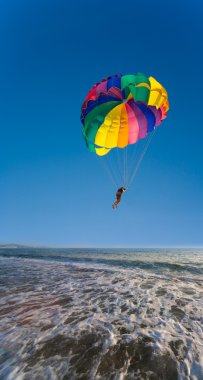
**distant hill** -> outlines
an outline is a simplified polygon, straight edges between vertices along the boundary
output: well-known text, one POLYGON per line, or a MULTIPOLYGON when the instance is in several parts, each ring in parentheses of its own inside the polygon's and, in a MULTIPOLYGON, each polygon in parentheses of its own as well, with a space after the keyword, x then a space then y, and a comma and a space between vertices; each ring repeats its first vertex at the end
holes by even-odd
POLYGON ((19 248, 32 248, 34 247, 30 246, 19 244, 12 243, 10 244, 0 244, 0 249, 6 249, 13 248, 11 249, 16 248, 16 249, 19 248))

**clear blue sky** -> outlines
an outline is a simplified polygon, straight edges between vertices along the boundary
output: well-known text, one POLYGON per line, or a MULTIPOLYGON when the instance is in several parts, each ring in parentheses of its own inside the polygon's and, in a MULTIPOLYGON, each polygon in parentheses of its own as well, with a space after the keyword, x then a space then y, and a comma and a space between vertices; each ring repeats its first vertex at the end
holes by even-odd
POLYGON ((121 246, 203 246, 203 127, 202 117, 203 61, 203 4, 201 0, 187 1, 137 1, 99 0, 95 1, 5 0, 1 2, 0 23, 0 131, 0 242, 11 242, 60 246, 121 246), (81 104, 92 85, 106 76, 118 73, 129 74, 139 71, 156 78, 167 88, 171 107, 168 118, 158 130, 130 191, 126 194, 118 210, 112 211, 111 206, 114 197, 115 189, 95 158, 86 148, 81 134, 80 113, 81 104))

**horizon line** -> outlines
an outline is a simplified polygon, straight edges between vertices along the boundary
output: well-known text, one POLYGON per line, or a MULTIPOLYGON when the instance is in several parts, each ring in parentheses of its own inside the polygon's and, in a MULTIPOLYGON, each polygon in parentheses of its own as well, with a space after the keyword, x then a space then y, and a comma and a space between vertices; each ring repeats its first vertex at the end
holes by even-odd
POLYGON ((38 244, 14 243, 0 243, 0 248, 23 248, 21 247, 27 248, 56 249, 203 249, 203 246, 177 245, 151 245, 143 246, 145 245, 135 246, 104 246, 80 245, 60 246, 54 245, 38 244))

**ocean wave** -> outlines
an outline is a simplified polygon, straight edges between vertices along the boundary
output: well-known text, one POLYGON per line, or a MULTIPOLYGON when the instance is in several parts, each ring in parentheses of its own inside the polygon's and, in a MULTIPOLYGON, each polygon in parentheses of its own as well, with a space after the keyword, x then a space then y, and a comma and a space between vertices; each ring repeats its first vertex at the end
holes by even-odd
POLYGON ((61 380, 86 378, 92 380, 109 379, 144 380, 161 379, 175 380, 182 379, 187 380, 203 378, 203 317, 203 284, 193 276, 181 278, 175 270, 172 277, 141 268, 90 262, 67 262, 55 260, 22 258, 1 258, 0 268, 0 339, 1 343, 0 356, 0 378, 14 380, 40 379, 61 380))
POLYGON ((148 250, 141 249, 128 250, 124 249, 120 250, 116 249, 115 250, 109 249, 110 250, 98 249, 65 249, 33 248, 27 249, 0 249, 0 256, 2 257, 36 259, 50 260, 73 263, 86 263, 103 264, 109 266, 115 266, 127 268, 137 268, 159 272, 180 272, 190 273, 196 275, 203 275, 203 250, 183 250, 179 249, 169 250, 158 250, 154 249, 148 250))

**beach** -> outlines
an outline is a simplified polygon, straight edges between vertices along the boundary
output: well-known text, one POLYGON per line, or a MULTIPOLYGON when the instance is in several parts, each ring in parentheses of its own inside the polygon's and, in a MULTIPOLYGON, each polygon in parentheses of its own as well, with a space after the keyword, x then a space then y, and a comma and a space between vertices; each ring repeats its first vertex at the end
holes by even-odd
POLYGON ((203 380, 203 249, 89 249, 10 248, 0 250, 0 379, 16 380, 41 379, 89 379, 122 380, 126 379, 151 380, 203 380))

